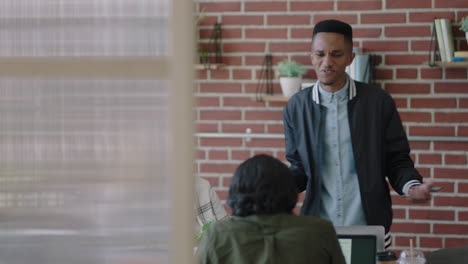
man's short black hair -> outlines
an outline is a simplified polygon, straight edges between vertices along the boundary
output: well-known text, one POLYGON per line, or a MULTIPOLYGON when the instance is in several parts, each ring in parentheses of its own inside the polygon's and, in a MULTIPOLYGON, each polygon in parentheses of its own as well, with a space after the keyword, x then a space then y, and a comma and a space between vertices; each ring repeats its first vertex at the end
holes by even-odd
POLYGON ((325 20, 321 21, 315 25, 313 32, 312 40, 313 38, 314 40, 315 35, 319 33, 324 32, 336 33, 344 35, 346 41, 352 43, 353 39, 352 27, 347 23, 338 20, 334 20, 333 19, 329 20, 325 20))
POLYGON ((285 164, 277 159, 267 155, 257 155, 243 162, 237 169, 231 181, 227 203, 233 211, 233 215, 238 216, 260 215, 284 213, 291 213, 297 202, 297 187, 293 176, 285 164))

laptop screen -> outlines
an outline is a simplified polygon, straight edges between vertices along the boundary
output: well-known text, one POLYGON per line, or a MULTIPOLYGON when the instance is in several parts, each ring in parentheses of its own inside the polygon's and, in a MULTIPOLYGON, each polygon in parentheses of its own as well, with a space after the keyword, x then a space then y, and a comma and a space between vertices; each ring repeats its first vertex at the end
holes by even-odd
POLYGON ((376 258, 376 237, 372 235, 338 235, 339 242, 344 256, 347 264, 375 264, 376 258))
POLYGON ((375 235, 377 240, 377 248, 376 252, 381 252, 385 251, 385 230, 383 226, 375 226, 369 225, 371 226, 335 226, 336 233, 339 235, 375 235))

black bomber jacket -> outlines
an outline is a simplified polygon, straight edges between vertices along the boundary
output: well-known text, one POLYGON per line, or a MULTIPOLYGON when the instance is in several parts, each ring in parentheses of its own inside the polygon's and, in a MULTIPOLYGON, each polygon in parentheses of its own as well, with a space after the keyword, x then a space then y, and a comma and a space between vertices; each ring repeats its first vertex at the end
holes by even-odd
MULTIPOLYGON (((422 182, 422 177, 415 168, 412 160, 409 155, 410 150, 407 138, 394 102, 390 95, 380 88, 363 83, 355 81, 355 95, 348 103, 348 117, 353 151, 363 207, 368 225, 381 225, 385 227, 385 233, 389 232, 393 217, 391 199, 386 177, 397 193, 402 194, 403 187, 408 181, 415 180, 422 182)), ((301 215, 318 215, 320 203, 320 189, 321 181, 320 177, 316 177, 321 168, 314 165, 314 159, 321 159, 323 141, 320 137, 320 128, 322 124, 323 110, 322 106, 313 100, 314 86, 303 89, 293 96, 283 110, 284 125, 286 144, 286 158, 291 164, 290 169, 296 180, 299 192, 306 190, 306 195, 301 211, 301 215)))

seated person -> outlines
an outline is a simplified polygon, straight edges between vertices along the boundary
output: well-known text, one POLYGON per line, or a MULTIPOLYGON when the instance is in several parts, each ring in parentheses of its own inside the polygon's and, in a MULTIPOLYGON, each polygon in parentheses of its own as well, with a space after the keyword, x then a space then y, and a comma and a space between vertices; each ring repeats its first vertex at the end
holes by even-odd
POLYGON ((213 189, 208 181, 202 178, 198 178, 196 184, 196 191, 197 199, 195 199, 195 205, 197 225, 197 230, 201 230, 202 226, 207 223, 222 220, 228 217, 227 213, 220 201, 216 193, 213 189))
POLYGON ((292 211, 297 202, 297 191, 294 179, 286 165, 271 156, 259 155, 244 161, 237 169, 233 177, 229 190, 228 204, 232 210, 234 217, 214 223, 207 229, 200 243, 197 254, 199 263, 217 263, 230 264, 253 263, 257 264, 266 263, 323 263, 344 264, 345 262, 335 231, 331 223, 318 217, 312 216, 295 216, 292 211))

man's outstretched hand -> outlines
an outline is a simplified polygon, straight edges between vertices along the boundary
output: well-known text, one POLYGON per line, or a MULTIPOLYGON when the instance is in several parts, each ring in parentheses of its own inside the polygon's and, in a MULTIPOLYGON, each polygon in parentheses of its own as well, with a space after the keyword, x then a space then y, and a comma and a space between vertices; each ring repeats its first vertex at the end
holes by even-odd
POLYGON ((433 187, 433 183, 434 184, 432 180, 428 180, 421 184, 416 186, 411 187, 408 192, 408 195, 406 196, 406 200, 415 203, 424 203, 430 201, 431 197, 430 189, 433 187))

